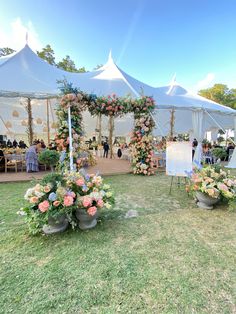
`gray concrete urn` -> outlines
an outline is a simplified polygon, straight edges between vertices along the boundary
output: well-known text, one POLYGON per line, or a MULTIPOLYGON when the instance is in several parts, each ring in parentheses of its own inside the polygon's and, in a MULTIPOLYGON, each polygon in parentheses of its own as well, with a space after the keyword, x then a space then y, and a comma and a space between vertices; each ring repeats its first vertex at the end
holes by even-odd
POLYGON ((67 229, 69 224, 65 214, 63 214, 57 217, 58 218, 50 217, 48 219, 48 224, 43 226, 43 232, 47 235, 53 234, 60 233, 66 230, 67 229))
POLYGON ((197 191, 196 193, 196 197, 198 201, 197 204, 197 205, 199 208, 208 209, 213 209, 213 205, 217 204, 219 202, 220 198, 215 198, 211 197, 208 195, 204 193, 197 191))
POLYGON ((93 228, 97 225, 98 212, 93 216, 89 215, 85 210, 86 209, 82 209, 78 208, 77 210, 76 208, 76 218, 78 219, 79 223, 79 228, 82 230, 87 230, 93 228))

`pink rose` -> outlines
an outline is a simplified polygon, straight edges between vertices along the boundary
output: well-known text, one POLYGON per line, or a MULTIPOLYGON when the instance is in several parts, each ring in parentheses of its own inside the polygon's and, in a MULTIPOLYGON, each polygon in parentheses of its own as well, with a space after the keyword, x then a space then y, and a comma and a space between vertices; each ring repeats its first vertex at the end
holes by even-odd
POLYGON ((48 201, 46 200, 42 202, 38 205, 39 210, 42 212, 46 212, 49 208, 50 205, 48 201))
POLYGON ((89 207, 87 211, 88 214, 92 216, 94 216, 96 214, 97 210, 96 206, 91 206, 93 207, 89 207))
POLYGON ((77 180, 76 181, 76 185, 79 186, 83 186, 84 184, 84 179, 79 179, 77 180))
POLYGON ((67 196, 64 197, 64 200, 63 205, 67 207, 71 206, 73 204, 74 200, 72 196, 67 195, 67 196))
POLYGON ((53 206, 58 207, 60 205, 60 201, 57 200, 53 202, 53 206))
POLYGON ((88 207, 92 205, 92 199, 89 197, 85 197, 87 196, 83 197, 83 201, 82 202, 84 207, 88 207))
POLYGON ((97 206, 100 208, 102 208, 104 205, 104 203, 102 199, 99 199, 97 202, 97 206))

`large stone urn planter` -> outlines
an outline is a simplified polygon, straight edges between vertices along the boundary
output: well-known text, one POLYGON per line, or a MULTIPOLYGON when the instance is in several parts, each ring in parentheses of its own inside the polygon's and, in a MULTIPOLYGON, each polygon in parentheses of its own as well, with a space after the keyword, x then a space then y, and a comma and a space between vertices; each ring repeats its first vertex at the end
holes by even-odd
POLYGON ((50 234, 54 234, 64 232, 68 227, 69 223, 66 217, 67 216, 63 214, 57 217, 58 218, 50 217, 48 219, 48 224, 43 226, 43 232, 48 235, 50 234))
POLYGON ((213 205, 217 204, 219 202, 220 198, 215 198, 211 197, 204 193, 197 191, 196 193, 196 197, 198 201, 197 204, 197 205, 199 208, 208 209, 213 209, 213 205))
POLYGON ((87 230, 93 228, 97 225, 98 212, 93 216, 89 215, 85 210, 86 209, 82 209, 78 208, 76 211, 76 218, 78 219, 79 223, 79 228, 82 230, 87 230))

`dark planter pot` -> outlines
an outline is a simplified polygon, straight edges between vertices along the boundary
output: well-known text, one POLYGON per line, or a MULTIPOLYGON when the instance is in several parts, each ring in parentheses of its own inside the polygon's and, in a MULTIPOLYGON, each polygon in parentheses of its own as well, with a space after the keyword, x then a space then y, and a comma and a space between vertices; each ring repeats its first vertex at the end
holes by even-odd
POLYGON ((43 226, 43 232, 48 235, 53 234, 64 232, 68 227, 69 224, 65 214, 58 216, 57 218, 51 217, 48 218, 48 224, 43 226))
POLYGON ((217 204, 219 202, 220 198, 213 198, 204 193, 198 191, 197 193, 196 191, 196 198, 198 199, 197 206, 204 209, 213 209, 213 205, 217 204))
POLYGON ((89 215, 84 209, 79 209, 79 207, 76 211, 76 218, 78 219, 79 223, 79 228, 82 230, 87 230, 95 227, 97 224, 98 213, 97 213, 93 216, 89 215))

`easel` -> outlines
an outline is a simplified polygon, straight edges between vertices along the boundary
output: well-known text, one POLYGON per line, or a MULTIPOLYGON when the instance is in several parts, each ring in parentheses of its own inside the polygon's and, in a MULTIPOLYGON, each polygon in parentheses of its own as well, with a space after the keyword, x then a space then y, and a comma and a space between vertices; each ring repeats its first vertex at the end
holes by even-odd
POLYGON ((177 178, 177 183, 176 183, 178 187, 179 189, 181 185, 181 178, 184 178, 184 183, 182 183, 186 185, 187 183, 187 177, 181 176, 171 176, 171 182, 170 186, 169 195, 171 194, 172 190, 172 189, 174 178, 177 178))

